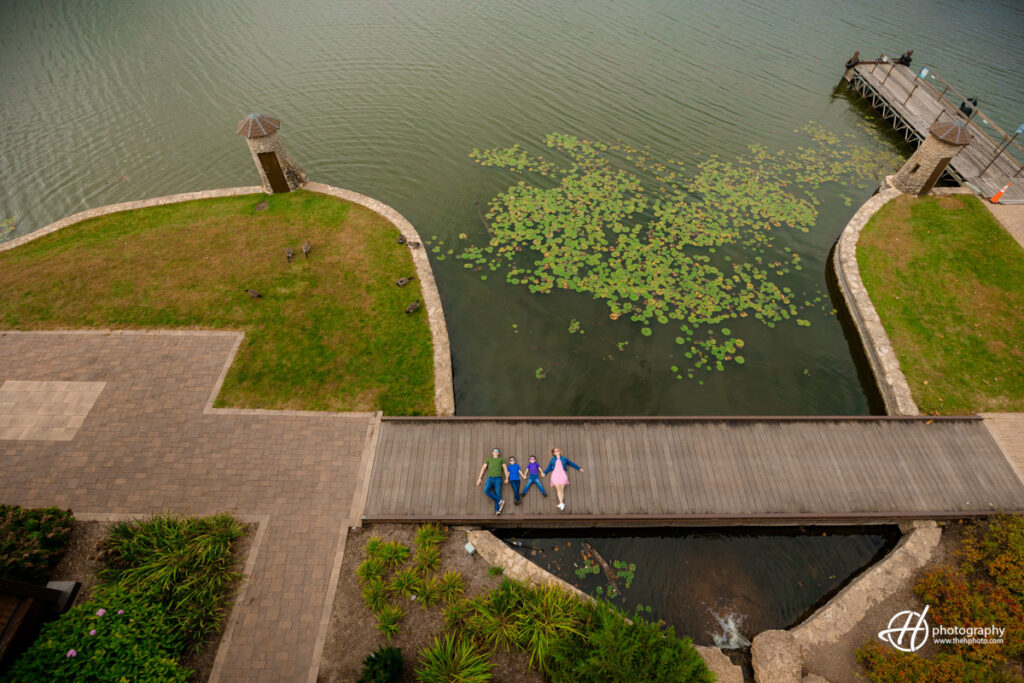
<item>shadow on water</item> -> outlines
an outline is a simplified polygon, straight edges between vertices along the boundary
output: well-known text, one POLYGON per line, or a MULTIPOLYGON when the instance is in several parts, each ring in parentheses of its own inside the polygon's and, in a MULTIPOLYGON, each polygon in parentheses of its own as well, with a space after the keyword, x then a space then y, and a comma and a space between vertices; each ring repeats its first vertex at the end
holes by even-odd
POLYGON ((836 316, 840 324, 863 393, 867 400, 870 415, 887 415, 886 409, 857 327, 854 322, 844 297, 840 290, 835 272, 832 265, 835 251, 834 245, 828 256, 825 277, 828 292, 836 310, 836 316))
POLYGON ((846 583, 893 548, 901 535, 894 526, 863 527, 789 527, 688 529, 670 528, 598 530, 502 530, 494 532, 530 560, 591 595, 606 598, 630 614, 639 613, 651 620, 661 619, 698 644, 716 645, 725 649, 744 649, 756 634, 769 629, 787 629, 797 624, 837 593, 846 583))

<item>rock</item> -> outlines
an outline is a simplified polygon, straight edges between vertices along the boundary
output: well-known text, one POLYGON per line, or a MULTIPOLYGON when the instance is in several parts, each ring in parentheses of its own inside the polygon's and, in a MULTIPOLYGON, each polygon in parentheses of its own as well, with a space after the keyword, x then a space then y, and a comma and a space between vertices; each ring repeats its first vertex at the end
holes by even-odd
POLYGON ((807 674, 803 679, 803 683, 830 683, 828 680, 816 674, 807 674))
POLYGON ((767 630, 754 637, 751 647, 752 664, 756 682, 761 683, 802 683, 802 657, 800 647, 791 633, 783 630, 767 630))
POLYGON ((709 670, 711 670, 715 675, 717 683, 744 683, 742 668, 734 664, 718 647, 698 646, 694 646, 698 653, 703 659, 709 670))

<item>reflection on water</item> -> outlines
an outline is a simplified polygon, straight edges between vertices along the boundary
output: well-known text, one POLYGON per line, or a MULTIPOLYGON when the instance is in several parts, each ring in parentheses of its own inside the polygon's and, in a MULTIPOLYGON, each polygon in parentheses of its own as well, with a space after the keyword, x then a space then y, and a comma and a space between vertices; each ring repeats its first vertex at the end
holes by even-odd
POLYGON ((664 621, 699 644, 714 644, 724 648, 743 648, 761 630, 790 628, 837 592, 848 580, 889 551, 899 539, 899 531, 893 526, 852 527, 678 529, 558 530, 495 531, 502 538, 519 542, 512 546, 529 559, 591 595, 607 598, 628 612, 664 621))
MULTIPOLYGON (((304 4, 187 0, 49 0, 44 2, 0 3, 0 221, 15 217, 21 234, 76 211, 125 200, 258 182, 251 158, 234 125, 253 110, 282 119, 281 136, 295 160, 312 178, 374 196, 401 211, 424 235, 455 244, 462 233, 475 244, 487 238, 476 207, 514 183, 513 175, 474 165, 470 150, 523 143, 531 149, 550 131, 624 143, 692 167, 713 153, 734 160, 752 143, 790 151, 802 144, 794 131, 811 120, 882 151, 895 149, 860 109, 831 94, 844 62, 858 49, 865 55, 914 49, 914 55, 983 103, 986 112, 1010 129, 1019 122, 1019 71, 1024 62, 1024 10, 1016 0, 969 3, 867 0, 722 3, 715 0, 596 0, 583 5, 535 0, 495 3, 434 0, 412 3, 313 0, 304 4)), ((536 296, 493 277, 484 282, 451 257, 433 262, 451 333, 458 411, 464 414, 858 414, 869 410, 840 326, 827 311, 816 311, 807 330, 786 325, 770 330, 733 328, 751 347, 741 372, 716 374, 701 386, 675 380, 661 360, 678 351, 672 335, 645 336, 627 320, 611 321, 603 303, 568 291, 536 296), (569 320, 578 320, 585 334, 570 334, 569 320)), ((871 191, 824 187, 819 218, 811 232, 789 235, 781 245, 801 254, 804 271, 792 289, 825 291, 826 254, 844 223, 871 191)))

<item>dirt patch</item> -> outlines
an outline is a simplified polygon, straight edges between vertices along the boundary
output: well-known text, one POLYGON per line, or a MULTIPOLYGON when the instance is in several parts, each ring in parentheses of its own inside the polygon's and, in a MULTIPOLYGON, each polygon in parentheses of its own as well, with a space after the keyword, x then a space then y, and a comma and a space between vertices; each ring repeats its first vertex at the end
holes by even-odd
MULTIPOLYGON (((79 581, 82 585, 73 605, 78 605, 90 600, 99 581, 98 574, 103 567, 102 554, 105 541, 115 522, 74 520, 71 536, 66 553, 51 575, 52 581, 79 581)), ((208 680, 223 633, 223 630, 215 635, 197 652, 187 652, 180 659, 180 664, 194 672, 190 680, 196 683, 208 680)), ((234 552, 237 571, 242 571, 256 531, 256 524, 245 525, 245 535, 235 543, 234 552)), ((229 604, 227 608, 228 614, 233 605, 229 604)), ((227 623, 227 613, 222 623, 227 623)))
MULTIPOLYGON (((899 591, 873 607, 856 627, 834 644, 811 648, 804 656, 804 674, 812 673, 823 677, 831 683, 862 683, 866 678, 866 671, 856 658, 855 651, 873 639, 877 642, 877 633, 886 628, 890 619, 899 612, 906 610, 922 611, 924 604, 913 591, 913 583, 908 587, 899 591)), ((943 527, 943 534, 930 562, 918 572, 918 576, 929 570, 954 562, 953 551, 959 546, 965 527, 959 524, 951 524, 943 527)), ((940 649, 930 642, 917 652, 921 657, 932 658, 940 649)))
MULTIPOLYGON (((378 632, 376 617, 363 603, 360 587, 354 572, 363 559, 363 545, 372 536, 378 536, 386 541, 400 541, 414 550, 415 527, 411 525, 368 525, 360 529, 352 529, 349 533, 327 638, 320 664, 319 682, 324 683, 338 683, 356 681, 361 673, 363 659, 382 644, 401 648, 404 660, 403 682, 413 682, 419 650, 433 643, 433 639, 444 632, 443 616, 440 605, 424 610, 412 600, 402 606, 408 611, 397 634, 390 642, 378 632)), ((477 555, 470 556, 464 551, 465 535, 462 531, 450 528, 448 538, 441 548, 441 572, 456 571, 463 575, 466 596, 470 597, 489 591, 498 585, 502 578, 489 575, 489 565, 477 555)), ((520 652, 498 652, 491 656, 495 682, 543 683, 544 677, 528 667, 528 658, 520 652)))

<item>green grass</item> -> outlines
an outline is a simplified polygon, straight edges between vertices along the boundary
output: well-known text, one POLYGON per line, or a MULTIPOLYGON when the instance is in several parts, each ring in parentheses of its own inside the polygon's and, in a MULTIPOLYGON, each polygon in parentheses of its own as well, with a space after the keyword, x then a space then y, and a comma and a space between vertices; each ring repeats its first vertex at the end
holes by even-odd
POLYGON ((405 306, 422 297, 418 279, 401 289, 393 282, 416 272, 407 248, 397 244, 398 231, 387 220, 363 207, 314 193, 300 191, 270 197, 267 211, 254 210, 264 195, 205 200, 119 213, 83 222, 0 255, 0 329, 30 330, 72 328, 242 330, 246 336, 215 405, 219 407, 353 411, 379 410, 396 415, 433 414, 433 351, 425 310, 406 316, 405 306), (301 246, 308 238, 313 248, 308 261, 302 257, 301 246), (284 247, 291 246, 298 256, 286 264, 284 247), (244 291, 250 287, 264 294, 252 301, 244 291))
POLYGON ((857 256, 864 283, 888 333, 919 408, 928 414, 962 414, 1024 410, 1024 250, 1011 238, 977 198, 962 195, 943 198, 898 198, 885 205, 869 222, 858 241, 857 256))

